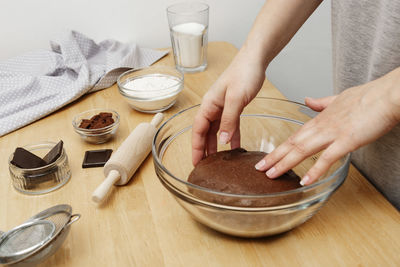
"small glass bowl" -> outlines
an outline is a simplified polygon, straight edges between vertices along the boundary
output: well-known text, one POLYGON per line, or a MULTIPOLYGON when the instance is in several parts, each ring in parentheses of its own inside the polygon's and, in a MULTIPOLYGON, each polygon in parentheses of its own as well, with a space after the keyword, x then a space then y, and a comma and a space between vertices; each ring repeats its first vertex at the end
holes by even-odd
MULTIPOLYGON (((71 176, 70 168, 68 162, 68 158, 65 150, 63 147, 60 157, 54 162, 45 166, 37 168, 27 169, 20 168, 12 164, 11 161, 13 159, 14 153, 11 154, 8 161, 9 165, 9 170, 13 186, 18 191, 25 194, 35 195, 47 193, 56 190, 68 182, 71 176)), ((52 142, 40 142, 42 143, 27 145, 23 147, 23 148, 35 154, 40 157, 42 157, 54 147, 58 143, 52 142)))
POLYGON ((80 113, 73 118, 72 123, 74 129, 81 137, 81 138, 87 142, 95 144, 101 144, 106 142, 112 138, 115 134, 118 128, 119 124, 120 118, 119 114, 115 111, 110 109, 92 109, 84 112, 80 113), (89 129, 79 128, 80 123, 84 119, 89 119, 93 116, 98 114, 102 112, 107 112, 112 114, 112 118, 114 119, 114 123, 105 127, 96 129, 89 129))
POLYGON ((120 75, 117 82, 120 93, 132 108, 138 111, 146 113, 155 113, 163 111, 174 105, 179 94, 183 90, 184 78, 183 73, 174 68, 163 66, 153 67, 137 70, 130 70, 120 75), (176 80, 176 84, 169 87, 151 91, 151 94, 147 91, 133 89, 126 87, 126 84, 134 80, 143 78, 146 77, 167 77, 176 80))

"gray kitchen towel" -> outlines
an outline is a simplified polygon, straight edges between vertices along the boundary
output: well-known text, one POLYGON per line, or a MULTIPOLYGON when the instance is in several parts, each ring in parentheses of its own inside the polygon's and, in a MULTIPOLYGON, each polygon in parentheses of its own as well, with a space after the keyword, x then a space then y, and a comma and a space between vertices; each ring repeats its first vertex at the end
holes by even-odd
POLYGON ((69 31, 59 39, 50 42, 51 50, 47 51, 43 50, 29 53, 0 62, 0 136, 4 135, 19 128, 35 121, 53 112, 87 93, 109 87, 116 82, 117 77, 124 71, 132 68, 136 69, 148 66, 164 56, 169 52, 149 49, 139 47, 134 44, 126 44, 113 40, 105 40, 98 44, 84 35, 75 31, 69 31))

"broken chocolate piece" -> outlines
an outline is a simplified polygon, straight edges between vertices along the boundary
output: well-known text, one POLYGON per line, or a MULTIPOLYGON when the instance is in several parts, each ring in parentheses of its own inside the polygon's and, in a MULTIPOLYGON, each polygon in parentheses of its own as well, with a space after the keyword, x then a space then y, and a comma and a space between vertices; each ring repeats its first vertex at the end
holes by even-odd
POLYGON ((103 149, 99 150, 96 150, 86 151, 82 165, 82 168, 101 167, 103 167, 110 157, 112 153, 112 149, 103 149))
POLYGON ((104 118, 111 117, 112 117, 112 113, 106 112, 101 112, 99 113, 100 117, 104 118))
POLYGON ((98 114, 93 116, 89 119, 92 121, 97 121, 101 119, 101 118, 100 114, 98 114))
POLYGON ((80 123, 79 128, 88 129, 96 129, 103 128, 110 125, 114 123, 114 119, 112 117, 112 113, 104 112, 99 112, 101 113, 95 115, 90 118, 90 120, 86 119, 83 119, 80 123))
POLYGON ((89 129, 91 125, 91 120, 83 119, 80 124, 79 127, 80 128, 82 128, 89 129))
POLYGON ((48 164, 50 164, 56 161, 61 155, 63 148, 63 141, 61 140, 44 156, 43 160, 48 164))
POLYGON ((20 147, 17 147, 14 153, 13 158, 11 161, 12 164, 20 168, 27 169, 37 168, 45 166, 47 164, 43 159, 28 151, 20 147))

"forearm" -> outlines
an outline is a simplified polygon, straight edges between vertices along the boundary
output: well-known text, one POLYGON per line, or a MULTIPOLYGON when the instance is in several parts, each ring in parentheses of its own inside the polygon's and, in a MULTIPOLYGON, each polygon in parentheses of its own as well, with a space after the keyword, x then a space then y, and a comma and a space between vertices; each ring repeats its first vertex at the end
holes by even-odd
POLYGON ((266 68, 267 66, 291 39, 302 25, 323 0, 267 0, 259 13, 242 49, 240 50, 252 57, 252 60, 256 60, 266 68))

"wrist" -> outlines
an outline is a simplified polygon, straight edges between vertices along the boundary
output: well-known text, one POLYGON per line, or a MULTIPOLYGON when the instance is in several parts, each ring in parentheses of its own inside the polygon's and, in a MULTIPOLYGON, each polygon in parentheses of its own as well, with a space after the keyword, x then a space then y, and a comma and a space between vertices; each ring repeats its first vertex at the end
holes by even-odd
POLYGON ((400 67, 396 69, 395 69, 392 74, 393 74, 393 79, 394 79, 393 83, 393 87, 395 87, 391 90, 392 92, 392 97, 394 104, 396 104, 400 106, 400 67))
POLYGON ((400 122, 400 67, 385 75, 388 82, 387 85, 387 97, 388 101, 386 102, 389 104, 391 111, 392 109, 393 116, 397 122, 400 122))
POLYGON ((239 51, 239 56, 247 61, 252 65, 256 65, 257 67, 262 69, 264 72, 268 66, 270 62, 270 61, 266 55, 266 52, 264 48, 258 43, 253 43, 246 41, 239 51))

